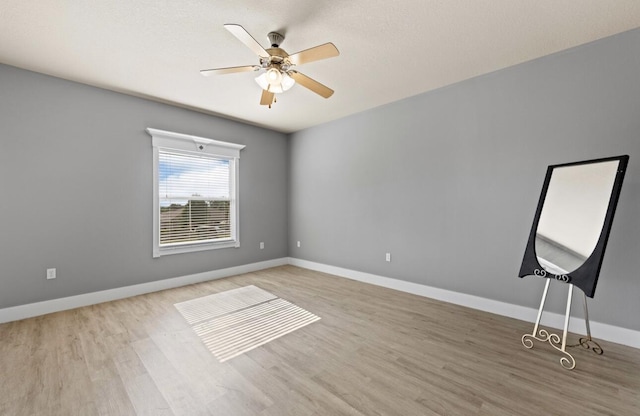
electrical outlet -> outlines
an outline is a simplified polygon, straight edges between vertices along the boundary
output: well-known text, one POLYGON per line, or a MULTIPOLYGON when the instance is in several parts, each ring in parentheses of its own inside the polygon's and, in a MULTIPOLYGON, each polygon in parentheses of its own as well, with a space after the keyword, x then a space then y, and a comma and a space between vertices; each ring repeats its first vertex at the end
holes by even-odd
POLYGON ((386 262, 391 262, 391 253, 386 253, 386 254, 385 258, 386 262))
POLYGON ((297 247, 300 248, 301 246, 301 242, 299 241, 297 241, 297 247))
POLYGON ((264 246, 264 242, 260 242, 260 245, 259 246, 261 250, 264 249, 265 245, 264 246))
POLYGON ((46 277, 48 280, 57 278, 56 277, 56 269, 54 268, 50 268, 46 270, 46 277))

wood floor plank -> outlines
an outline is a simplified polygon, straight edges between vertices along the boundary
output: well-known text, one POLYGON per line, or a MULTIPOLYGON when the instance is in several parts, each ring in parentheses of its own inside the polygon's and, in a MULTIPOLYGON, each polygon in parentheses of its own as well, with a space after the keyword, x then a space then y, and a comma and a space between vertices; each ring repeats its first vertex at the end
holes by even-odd
POLYGON ((134 408, 137 415, 152 416, 152 415, 173 416, 174 414, 164 396, 147 371, 133 347, 120 350, 114 360, 114 363, 123 385, 127 393, 128 399, 134 408))
MULTIPOLYGON (((176 416, 183 415, 207 415, 211 414, 207 408, 206 404, 199 401, 194 388, 189 385, 189 381, 185 379, 167 359, 162 352, 158 349, 153 340, 148 338, 143 340, 136 341, 132 346, 136 352, 156 386, 161 391, 163 396, 176 416)), ((195 379, 191 382, 198 382, 195 379)))
POLYGON ((0 325, 0 415, 179 415, 270 416, 459 415, 472 416, 605 415, 628 416, 640 414, 640 350, 602 341, 605 352, 602 357, 580 347, 571 350, 578 364, 573 372, 561 368, 558 353, 547 344, 536 344, 531 351, 521 346, 520 337, 531 330, 532 324, 512 319, 291 266, 284 266, 0 325), (218 363, 173 304, 253 284, 320 317, 322 319, 228 361, 218 363))
POLYGON ((135 408, 132 404, 121 378, 115 377, 111 379, 102 379, 92 382, 94 391, 100 392, 100 394, 94 394, 95 406, 99 415, 104 416, 114 415, 133 416, 137 415, 135 408))

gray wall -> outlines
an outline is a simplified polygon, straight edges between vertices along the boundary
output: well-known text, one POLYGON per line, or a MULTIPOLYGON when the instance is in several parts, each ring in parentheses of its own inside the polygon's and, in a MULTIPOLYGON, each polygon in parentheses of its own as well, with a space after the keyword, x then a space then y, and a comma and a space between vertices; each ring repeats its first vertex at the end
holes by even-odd
MULTIPOLYGON (((289 238, 290 256, 507 302, 537 308, 543 284, 542 279, 517 277, 547 165, 629 153, 630 162, 596 294, 590 305, 591 319, 640 331, 640 222, 637 215, 640 199, 640 29, 629 32, 460 83, 293 134, 289 150, 289 238), (392 252, 392 262, 385 263, 385 252, 392 252)), ((550 309, 561 313, 566 290, 558 285, 549 303, 550 309)))
POLYGON ((262 261, 287 256, 287 137, 283 134, 170 106, 0 65, 0 189, 2 196, 0 207, 0 308, 142 283, 262 261), (168 256, 152 259, 152 155, 151 138, 144 130, 146 126, 248 145, 240 154, 240 248, 168 256), (58 279, 49 281, 45 279, 45 269, 57 267, 58 279), (259 241, 265 241, 265 250, 259 250, 259 241))
MULTIPOLYGON (((543 281, 516 278, 545 172, 549 164, 629 153, 631 159, 600 280, 591 308, 591 319, 640 331, 640 255, 640 222, 637 218, 640 196, 640 30, 636 30, 448 87, 287 136, 243 124, 0 65, 0 233, 0 308, 159 280, 287 256, 300 258, 536 308, 543 281), (151 145, 146 126, 248 145, 241 155, 240 248, 152 258, 151 223, 152 194, 151 145), (57 267, 58 279, 46 281, 45 268, 57 267), (392 263, 384 262, 384 252, 392 252, 392 263), (258 250, 258 241, 266 241, 266 250, 258 250)), ((557 293, 550 300, 551 309, 560 312, 564 294, 557 293)))

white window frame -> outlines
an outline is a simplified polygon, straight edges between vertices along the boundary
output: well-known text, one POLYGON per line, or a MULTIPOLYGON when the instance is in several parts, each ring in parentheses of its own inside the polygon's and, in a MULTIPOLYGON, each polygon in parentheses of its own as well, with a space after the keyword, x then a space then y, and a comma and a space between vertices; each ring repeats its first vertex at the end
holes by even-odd
POLYGON ((167 255, 233 247, 240 247, 239 234, 239 205, 238 201, 239 187, 239 165, 240 151, 246 146, 201 137, 150 128, 146 128, 147 133, 152 136, 153 156, 153 257, 155 258, 167 255), (196 242, 164 247, 160 246, 160 206, 159 183, 159 157, 160 149, 188 154, 204 154, 229 160, 230 166, 230 201, 231 237, 222 241, 196 242))

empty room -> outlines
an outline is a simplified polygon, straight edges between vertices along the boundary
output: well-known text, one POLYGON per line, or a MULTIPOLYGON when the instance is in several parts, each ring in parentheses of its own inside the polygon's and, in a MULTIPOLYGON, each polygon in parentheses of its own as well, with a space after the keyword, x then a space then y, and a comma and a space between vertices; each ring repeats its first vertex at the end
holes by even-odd
POLYGON ((226 416, 587 415, 640 415, 640 3, 636 0, 284 1, 55 0, 36 2, 5 0, 0 5, 0 309, 0 415, 222 415, 226 416))

